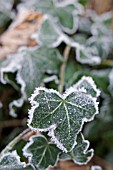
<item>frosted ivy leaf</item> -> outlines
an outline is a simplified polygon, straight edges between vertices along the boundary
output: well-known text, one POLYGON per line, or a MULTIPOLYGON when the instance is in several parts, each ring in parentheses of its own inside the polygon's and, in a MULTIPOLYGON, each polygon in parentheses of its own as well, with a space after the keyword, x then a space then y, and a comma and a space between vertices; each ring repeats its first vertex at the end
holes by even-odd
POLYGON ((64 34, 62 32, 57 25, 57 24, 54 23, 51 19, 52 18, 46 17, 45 17, 42 24, 41 25, 40 29, 38 30, 38 34, 37 32, 33 34, 33 36, 32 37, 37 40, 38 43, 39 41, 40 45, 47 47, 58 47, 56 46, 60 45, 61 41, 62 43, 65 38, 64 34))
POLYGON ((91 20, 87 17, 82 17, 84 16, 80 17, 79 18, 79 22, 78 29, 79 31, 89 35, 90 33, 91 35, 91 28, 92 24, 91 20))
POLYGON ((52 143, 47 141, 48 140, 44 137, 46 136, 34 136, 30 138, 30 142, 24 147, 23 152, 25 156, 29 158, 29 162, 35 166, 35 167, 41 169, 39 170, 44 170, 50 166, 54 166, 57 160, 58 156, 60 152, 60 150, 55 146, 56 145, 52 143))
POLYGON ((80 80, 79 82, 78 80, 78 84, 77 82, 73 87, 77 89, 82 89, 83 87, 84 91, 85 89, 88 94, 91 94, 92 97, 98 97, 100 94, 100 90, 97 89, 95 84, 92 78, 90 77, 83 76, 80 80))
POLYGON ((77 143, 71 152, 65 153, 61 153, 60 158, 60 159, 64 160, 68 159, 72 159, 75 163, 80 164, 78 165, 87 164, 89 162, 93 155, 93 149, 88 150, 89 144, 90 143, 86 140, 84 140, 84 138, 82 134, 80 134, 82 133, 78 134, 76 141, 77 143))
POLYGON ((13 55, 12 55, 6 60, 2 63, 0 70, 1 78, 1 82, 5 84, 11 82, 7 80, 7 74, 11 72, 13 72, 11 73, 17 72, 16 79, 17 79, 17 83, 21 85, 21 90, 22 98, 17 101, 12 101, 14 102, 10 104, 11 109, 14 105, 20 107, 22 104, 24 99, 25 101, 31 94, 36 86, 38 86, 42 83, 44 76, 45 73, 54 73, 54 74, 58 73, 60 64, 61 62, 61 56, 58 50, 49 48, 51 49, 43 48, 44 47, 40 48, 30 48, 32 49, 26 48, 21 50, 17 53, 13 55))
POLYGON ((92 17, 93 21, 94 19, 94 24, 93 24, 91 29, 92 35, 97 35, 98 36, 108 34, 106 35, 110 35, 112 31, 111 29, 112 19, 112 12, 111 11, 109 12, 103 13, 102 15, 98 15, 95 13, 92 17))
POLYGON ((113 44, 113 34, 112 33, 109 35, 101 35, 93 36, 91 37, 87 40, 86 45, 91 48, 95 46, 98 51, 98 55, 103 59, 107 58, 110 53, 112 52, 113 44))
POLYGON ((0 170, 24 170, 22 169, 27 170, 33 170, 33 168, 29 165, 27 166, 24 162, 20 162, 20 157, 18 156, 16 151, 12 151, 14 152, 9 152, 3 155, 0 159, 0 170))
POLYGON ((29 7, 30 8, 32 7, 34 10, 44 12, 42 13, 48 14, 53 17, 53 20, 57 20, 60 24, 63 30, 68 33, 73 33, 77 30, 78 26, 78 23, 77 14, 79 14, 83 12, 83 7, 78 2, 73 0, 74 1, 61 2, 56 1, 58 0, 33 0, 29 2, 31 3, 29 4, 27 4, 24 0, 24 5, 29 7))
POLYGON ((74 88, 70 88, 62 95, 58 92, 52 89, 41 88, 37 88, 34 92, 34 93, 30 99, 30 102, 32 106, 30 110, 29 111, 29 116, 28 125, 31 129, 35 130, 44 131, 49 131, 49 136, 51 136, 52 141, 56 143, 58 147, 66 152, 71 150, 74 146, 76 143, 76 139, 77 135, 81 130, 83 126, 84 122, 91 121, 98 112, 98 103, 96 102, 96 98, 94 98, 89 94, 81 90, 77 90, 74 88))
POLYGON ((80 48, 76 48, 76 57, 77 61, 78 61, 83 64, 95 65, 100 64, 101 60, 99 56, 98 57, 98 53, 97 49, 92 47, 93 48, 82 46, 78 47, 80 48))

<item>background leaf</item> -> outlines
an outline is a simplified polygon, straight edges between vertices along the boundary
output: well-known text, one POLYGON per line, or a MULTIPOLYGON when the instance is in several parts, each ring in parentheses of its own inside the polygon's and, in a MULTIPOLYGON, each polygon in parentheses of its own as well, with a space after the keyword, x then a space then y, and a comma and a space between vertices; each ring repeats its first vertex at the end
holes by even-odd
POLYGON ((0 159, 0 169, 7 170, 23 170, 21 169, 29 170, 33 170, 33 168, 32 167, 28 165, 28 167, 24 162, 20 162, 20 158, 17 154, 16 151, 14 151, 10 153, 11 152, 9 152, 3 155, 0 159))
POLYGON ((48 142, 46 138, 43 136, 32 136, 34 137, 30 138, 30 142, 24 147, 23 151, 25 156, 29 158, 29 162, 35 166, 35 167, 41 169, 39 170, 43 170, 49 167, 50 166, 54 166, 57 160, 58 156, 60 152, 60 150, 52 143, 48 142))
POLYGON ((17 72, 16 77, 17 83, 21 85, 21 91, 22 97, 18 100, 13 102, 10 107, 12 108, 14 105, 20 107, 23 103, 24 100, 28 100, 27 99, 31 94, 35 88, 37 86, 41 85, 42 81, 43 83, 44 75, 47 73, 53 74, 57 74, 59 70, 59 68, 61 61, 61 56, 59 52, 55 49, 40 48, 34 48, 32 49, 26 48, 21 51, 13 55, 12 55, 6 60, 2 63, 0 71, 1 73, 1 82, 5 84, 8 83, 10 83, 10 81, 8 81, 7 76, 8 73, 13 72, 11 73, 17 72))

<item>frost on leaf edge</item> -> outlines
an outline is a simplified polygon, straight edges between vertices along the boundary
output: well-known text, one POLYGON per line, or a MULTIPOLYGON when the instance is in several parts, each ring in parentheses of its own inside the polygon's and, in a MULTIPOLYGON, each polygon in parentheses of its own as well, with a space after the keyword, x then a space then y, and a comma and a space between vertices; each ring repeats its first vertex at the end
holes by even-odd
POLYGON ((80 163, 76 161, 73 159, 74 162, 80 165, 85 165, 90 161, 94 154, 94 150, 92 149, 88 150, 90 145, 90 142, 87 140, 85 140, 83 134, 81 132, 81 136, 84 143, 88 145, 86 145, 86 148, 85 148, 83 153, 86 154, 88 153, 86 152, 91 152, 91 157, 90 155, 85 163, 80 163))
MULTIPOLYGON (((76 57, 77 61, 83 64, 88 64, 94 66, 92 65, 97 65, 101 63, 101 58, 97 55, 96 57, 96 55, 92 55, 88 56, 90 60, 85 61, 87 60, 83 58, 82 60, 80 56, 80 51, 82 50, 86 51, 86 47, 82 45, 81 44, 80 48, 76 48, 76 57), (91 57, 93 56, 93 58, 91 57)), ((74 44, 74 43, 73 42, 73 44, 74 44)), ((89 50, 89 52, 90 52, 90 51, 89 50)))
POLYGON ((99 97, 101 92, 99 89, 97 89, 96 85, 93 79, 91 79, 93 78, 88 76, 84 76, 74 85, 72 86, 77 89, 77 85, 78 86, 85 80, 90 84, 96 93, 96 97, 99 97))
MULTIPOLYGON (((54 93, 58 95, 61 99, 64 99, 73 92, 79 91, 71 87, 70 88, 66 90, 66 92, 62 95, 57 91, 52 89, 48 89, 43 87, 38 87, 40 88, 36 88, 34 92, 30 98, 29 98, 31 106, 31 108, 28 113, 28 127, 34 131, 39 132, 39 131, 41 132, 45 132, 49 131, 48 134, 51 138, 51 141, 55 143, 59 149, 63 150, 62 151, 67 153, 68 152, 66 148, 64 147, 62 143, 59 142, 57 138, 56 138, 54 134, 54 130, 56 129, 56 124, 52 125, 51 124, 48 128, 42 129, 38 128, 34 128, 30 125, 32 121, 34 112, 36 108, 40 107, 39 106, 38 102, 34 101, 34 98, 38 95, 40 90, 42 90, 49 93, 54 93)), ((97 103, 96 98, 93 97, 89 94, 87 94, 89 98, 93 101, 95 107, 95 111, 96 110, 94 114, 90 119, 84 118, 82 120, 81 126, 79 131, 78 132, 78 133, 81 132, 82 129, 85 122, 89 122, 93 120, 96 114, 97 115, 99 113, 98 110, 98 101, 97 103)), ((71 149, 71 150, 75 147, 76 143, 76 139, 77 135, 75 138, 75 141, 71 149)), ((79 89, 80 92, 86 93, 84 91, 84 89, 79 89)))
MULTIPOLYGON (((86 162, 82 163, 81 163, 77 161, 73 158, 62 158, 59 160, 65 160, 63 161, 68 160, 73 160, 74 162, 75 163, 79 165, 85 165, 90 161, 94 154, 94 150, 92 149, 88 150, 90 145, 90 143, 87 139, 86 141, 82 133, 80 133, 83 141, 83 143, 87 144, 85 148, 83 153, 86 154, 87 154, 87 150, 89 152, 91 152, 91 156, 89 156, 86 162)), ((78 143, 76 143, 75 148, 77 144, 78 143)), ((73 149, 74 149, 74 148, 73 147, 73 149)), ((73 150, 72 151, 73 153, 73 150)))
POLYGON ((26 163, 25 162, 21 162, 20 159, 19 155, 18 155, 16 150, 14 150, 14 151, 3 154, 3 155, 0 159, 1 162, 3 158, 4 159, 5 156, 10 156, 16 158, 18 165, 20 165, 24 167, 26 167, 26 163))
MULTIPOLYGON (((33 161, 31 161, 33 156, 33 154, 32 153, 28 153, 27 150, 29 147, 30 146, 34 143, 33 138, 42 137, 43 137, 48 144, 49 145, 50 144, 54 144, 52 142, 48 142, 45 136, 41 135, 32 135, 34 136, 30 137, 29 141, 24 147, 22 150, 23 151, 23 155, 27 158, 28 158, 30 165, 32 165, 32 163, 31 162, 33 161)), ((59 157, 60 151, 59 154, 58 153, 56 161, 54 165, 55 166, 56 165, 59 159, 59 157)), ((54 167, 50 165, 49 164, 48 168, 45 169, 48 170, 49 170, 50 167, 54 167)))
POLYGON ((55 22, 54 24, 52 17, 50 17, 50 16, 46 14, 46 16, 45 14, 42 20, 42 22, 38 30, 39 31, 37 31, 31 35, 32 38, 36 40, 36 42, 37 42, 41 45, 39 46, 43 46, 43 44, 40 40, 39 35, 41 31, 42 24, 47 20, 50 22, 48 23, 52 23, 51 24, 54 28, 56 32, 59 36, 57 39, 57 41, 50 45, 48 43, 47 47, 52 48, 54 48, 60 45, 62 41, 63 42, 65 39, 65 35, 60 29, 57 24, 55 26, 55 22))
MULTIPOLYGON (((15 68, 15 60, 14 62, 12 61, 9 65, 1 67, 0 70, 0 79, 1 83, 5 84, 9 83, 3 78, 4 73, 8 73, 9 72, 13 73, 17 71, 17 73, 16 77, 17 83, 19 83, 21 85, 21 89, 20 90, 22 95, 19 99, 12 101, 9 105, 9 110, 10 108, 9 114, 13 117, 17 117, 17 116, 14 109, 13 108, 14 106, 21 107, 24 101, 27 98, 25 92, 25 86, 26 86, 23 80, 20 75, 21 65, 22 64, 18 64, 15 68)), ((14 55, 20 55, 22 54, 19 54, 19 52, 24 54, 24 49, 26 49, 26 47, 22 48, 20 48, 17 53, 17 54, 16 53, 8 56, 7 59, 11 59, 13 56, 17 57, 14 55)))

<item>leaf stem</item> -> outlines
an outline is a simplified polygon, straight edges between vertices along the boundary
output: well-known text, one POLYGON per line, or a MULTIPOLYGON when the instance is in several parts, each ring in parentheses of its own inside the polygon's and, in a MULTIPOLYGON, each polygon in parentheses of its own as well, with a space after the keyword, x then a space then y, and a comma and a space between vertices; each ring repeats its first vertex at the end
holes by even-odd
POLYGON ((15 145, 16 144, 22 139, 26 137, 28 134, 32 132, 30 129, 27 129, 25 130, 15 138, 4 148, 0 155, 0 158, 6 153, 10 151, 15 145))
POLYGON ((108 66, 112 67, 113 65, 113 60, 103 60, 100 65, 104 66, 108 66))
POLYGON ((60 71, 60 80, 58 88, 58 90, 61 94, 63 91, 64 83, 65 71, 66 65, 68 58, 71 48, 68 44, 65 48, 64 53, 63 57, 64 55, 63 60, 60 71))

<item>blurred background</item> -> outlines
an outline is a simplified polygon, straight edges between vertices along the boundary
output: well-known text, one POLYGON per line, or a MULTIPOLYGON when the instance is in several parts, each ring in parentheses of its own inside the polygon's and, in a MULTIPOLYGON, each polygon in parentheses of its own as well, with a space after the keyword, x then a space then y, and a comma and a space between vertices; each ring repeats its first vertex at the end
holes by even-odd
MULTIPOLYGON (((31 34, 35 32, 40 25, 42 17, 42 13, 36 12, 29 8, 27 8, 25 4, 29 4, 31 1, 19 0, 0 0, 0 63, 11 53, 15 53, 19 47, 26 46, 31 47, 36 45, 37 43, 31 38, 31 34)), ((108 75, 109 71, 113 66, 113 51, 112 49, 110 60, 107 61, 109 62, 104 64, 98 69, 102 69, 99 76, 97 78, 95 75, 100 73, 93 72, 93 76, 91 75, 95 80, 98 86, 101 86, 103 91, 104 91, 103 95, 100 100, 100 111, 103 116, 97 117, 94 122, 90 123, 89 125, 85 127, 84 132, 85 136, 91 142, 91 146, 95 151, 95 155, 97 155, 96 159, 97 163, 102 164, 109 166, 109 164, 113 166, 113 97, 107 92, 108 80, 108 75), (106 71, 101 72, 104 68, 106 71), (106 112, 108 115, 105 119, 106 112)), ((29 106, 28 102, 24 102, 23 106, 20 108, 15 108, 18 115, 16 119, 9 115, 9 105, 12 99, 18 99, 21 95, 19 90, 20 86, 16 84, 16 88, 13 88, 13 82, 6 85, 0 84, 0 151, 16 136, 20 133, 27 128, 26 123, 28 110, 29 106)), ((88 9, 95 10, 98 15, 101 16, 105 13, 113 10, 113 0, 79 0, 80 3, 83 4, 86 10, 88 9)), ((25 141, 22 140, 17 146, 15 146, 18 151, 21 156, 21 148, 25 145, 25 141)), ((7 75, 15 82, 16 73, 14 74, 7 75)), ((113 18, 110 22, 110 30, 113 30, 113 18)), ((76 79, 74 82, 78 81, 76 79)), ((112 48, 113 50, 113 45, 112 48)), ((84 69, 83 72, 84 74, 84 69)))

